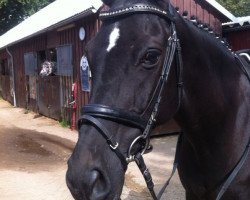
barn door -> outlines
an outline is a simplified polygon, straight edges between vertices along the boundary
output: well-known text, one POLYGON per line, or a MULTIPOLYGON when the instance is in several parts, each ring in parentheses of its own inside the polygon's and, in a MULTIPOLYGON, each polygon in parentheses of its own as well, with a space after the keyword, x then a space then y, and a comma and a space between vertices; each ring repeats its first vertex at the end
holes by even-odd
POLYGON ((4 99, 10 102, 12 102, 11 92, 10 81, 10 72, 11 74, 8 63, 8 59, 5 59, 0 61, 0 94, 3 98, 4 99))
POLYGON ((33 110, 33 111, 37 111, 37 72, 38 74, 37 65, 37 53, 35 52, 24 53, 25 74, 26 76, 26 92, 27 90, 26 97, 26 103, 27 108, 33 110))
POLYGON ((72 108, 69 103, 73 101, 72 97, 72 93, 73 73, 73 58, 72 45, 70 44, 66 44, 68 45, 64 45, 57 47, 57 73, 60 77, 60 89, 61 93, 60 94, 62 107, 61 108, 62 115, 62 119, 68 121, 66 122, 71 122, 72 112, 72 108))
MULTIPOLYGON (((53 76, 48 76, 44 77, 38 76, 38 107, 39 113, 48 117, 59 120, 61 119, 61 112, 60 91, 60 77, 56 75, 51 75, 53 76)), ((57 61, 56 54, 56 50, 54 49, 50 49, 38 52, 39 73, 41 69, 41 64, 45 61, 51 61, 55 62, 57 61)))
POLYGON ((59 120, 61 116, 60 96, 60 79, 58 76, 54 76, 40 77, 40 75, 38 79, 39 85, 39 89, 38 108, 40 114, 59 120))
MULTIPOLYGON (((52 60, 57 63, 57 70, 56 75, 44 77, 39 76, 38 80, 39 86, 38 93, 38 108, 40 113, 46 116, 56 119, 61 120, 59 119, 65 118, 65 108, 69 104, 70 100, 71 85, 73 73, 73 62, 72 49, 72 45, 64 45, 56 48, 56 56, 52 60)), ((51 60, 51 59, 46 52, 46 60, 51 60)), ((51 48, 50 50, 49 52, 51 52, 51 48)))

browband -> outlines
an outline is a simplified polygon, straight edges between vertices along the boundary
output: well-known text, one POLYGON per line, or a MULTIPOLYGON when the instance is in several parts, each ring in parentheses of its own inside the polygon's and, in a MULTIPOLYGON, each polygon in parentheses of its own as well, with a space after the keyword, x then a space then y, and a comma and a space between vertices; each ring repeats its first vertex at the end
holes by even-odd
POLYGON ((104 11, 100 12, 99 17, 102 20, 107 20, 123 16, 135 14, 142 13, 149 13, 161 16, 162 17, 166 18, 171 21, 173 21, 173 17, 170 13, 155 6, 147 4, 134 4, 136 5, 120 8, 122 9, 117 9, 106 11, 104 11))
POLYGON ((108 106, 97 104, 90 104, 83 106, 81 109, 81 114, 84 115, 89 115, 95 117, 97 117, 114 121, 129 125, 135 127, 140 128, 138 129, 144 130, 147 124, 147 121, 142 118, 141 116, 131 112, 128 112, 124 110, 116 108, 112 108, 108 106))

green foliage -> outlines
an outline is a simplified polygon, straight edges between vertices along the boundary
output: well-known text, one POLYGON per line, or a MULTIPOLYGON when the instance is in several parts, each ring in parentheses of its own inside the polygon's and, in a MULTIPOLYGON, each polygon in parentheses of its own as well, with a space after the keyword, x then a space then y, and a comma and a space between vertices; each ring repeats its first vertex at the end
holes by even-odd
POLYGON ((59 122, 62 127, 69 127, 70 126, 70 122, 69 122, 65 119, 63 119, 59 122))
POLYGON ((29 16, 33 14, 45 6, 54 1, 55 0, 0 0, 0 35, 1 35, 7 31, 15 26, 29 16))
POLYGON ((28 16, 29 16, 35 13, 42 8, 53 2, 55 0, 20 0, 23 4, 25 8, 26 14, 28 16))
POLYGON ((217 0, 218 2, 219 3, 231 12, 237 17, 244 16, 249 16, 250 14, 250 0, 217 0))

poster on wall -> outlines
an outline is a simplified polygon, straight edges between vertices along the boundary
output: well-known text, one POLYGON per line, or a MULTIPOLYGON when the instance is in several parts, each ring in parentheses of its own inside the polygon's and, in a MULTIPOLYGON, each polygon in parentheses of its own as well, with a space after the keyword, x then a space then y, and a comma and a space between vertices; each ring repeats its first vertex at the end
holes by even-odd
POLYGON ((86 56, 84 56, 81 58, 80 65, 80 69, 81 81, 81 85, 82 91, 86 91, 89 92, 90 90, 90 71, 88 61, 86 56))

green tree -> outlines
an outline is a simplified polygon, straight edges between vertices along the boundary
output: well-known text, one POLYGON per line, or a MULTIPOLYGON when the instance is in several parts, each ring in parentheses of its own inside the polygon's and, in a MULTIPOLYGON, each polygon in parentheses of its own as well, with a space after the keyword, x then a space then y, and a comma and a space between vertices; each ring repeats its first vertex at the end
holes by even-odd
POLYGON ((243 16, 249 16, 250 14, 250 0, 217 0, 219 3, 229 10, 233 14, 238 17, 243 16))
POLYGON ((29 16, 33 14, 45 6, 54 1, 55 0, 0 0, 0 35, 1 35, 7 31, 15 26, 29 16))

